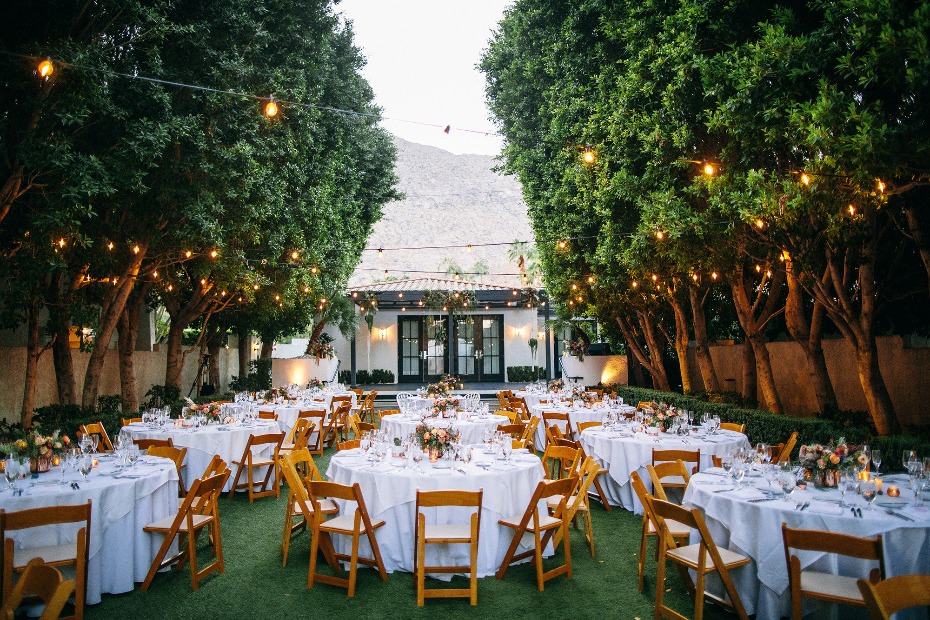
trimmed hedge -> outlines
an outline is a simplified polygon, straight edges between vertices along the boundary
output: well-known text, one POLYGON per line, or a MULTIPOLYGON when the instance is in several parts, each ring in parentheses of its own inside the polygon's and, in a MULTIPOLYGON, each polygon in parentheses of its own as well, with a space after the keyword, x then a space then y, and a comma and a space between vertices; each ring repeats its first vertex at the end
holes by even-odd
MULTIPOLYGON (((370 374, 365 370, 356 370, 356 383, 369 385, 374 384, 393 384, 395 381, 395 377, 392 371, 384 369, 374 369, 370 374)), ((339 382, 347 385, 351 385, 351 370, 341 370, 338 377, 339 382)))
POLYGON ((545 367, 521 366, 511 366, 507 368, 507 378, 509 382, 532 382, 545 378, 546 371, 545 367))
POLYGON ((930 456, 930 442, 909 435, 875 436, 867 426, 844 426, 835 421, 814 417, 798 417, 774 414, 763 410, 746 408, 734 404, 709 402, 691 396, 623 385, 599 386, 610 390, 630 404, 636 404, 642 401, 664 402, 675 407, 695 411, 698 417, 705 413, 719 416, 722 421, 746 425, 746 433, 751 443, 783 443, 795 430, 799 433, 798 444, 793 455, 794 459, 801 444, 826 443, 844 436, 850 442, 858 444, 866 443, 873 449, 880 449, 884 455, 882 471, 904 470, 901 455, 905 449, 914 449, 922 456, 930 456))

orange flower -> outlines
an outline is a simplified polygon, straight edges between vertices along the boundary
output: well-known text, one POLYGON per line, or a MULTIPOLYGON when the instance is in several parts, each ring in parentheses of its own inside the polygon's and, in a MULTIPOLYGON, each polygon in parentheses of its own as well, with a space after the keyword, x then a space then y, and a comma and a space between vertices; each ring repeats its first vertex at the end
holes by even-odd
POLYGON ((835 465, 839 464, 841 459, 839 455, 835 453, 831 455, 829 459, 831 464, 835 465))

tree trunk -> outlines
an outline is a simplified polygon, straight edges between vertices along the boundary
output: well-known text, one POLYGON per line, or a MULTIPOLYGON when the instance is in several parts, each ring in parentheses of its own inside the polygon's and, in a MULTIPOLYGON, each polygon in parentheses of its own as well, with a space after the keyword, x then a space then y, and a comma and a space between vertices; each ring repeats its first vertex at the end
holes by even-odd
POLYGON ((688 326, 688 321, 684 305, 681 300, 677 295, 672 295, 670 301, 674 313, 675 323, 675 331, 674 344, 680 368, 683 393, 688 394, 693 392, 693 388, 688 357, 690 340, 688 326))
POLYGON ((135 289, 127 301, 123 312, 117 325, 118 337, 119 368, 121 391, 121 406, 124 413, 129 414, 139 411, 139 404, 136 375, 134 365, 134 354, 136 347, 142 307, 145 298, 150 287, 148 282, 135 289))
POLYGON ((921 214, 917 213, 913 199, 907 200, 904 210, 910 233, 916 244, 927 275, 928 283, 928 292, 930 292, 930 237, 924 229, 923 223, 920 218, 921 214))
POLYGON ((757 375, 757 369, 754 350, 750 340, 747 337, 742 344, 742 371, 741 394, 744 399, 751 403, 757 403, 758 398, 757 375))
POLYGON ((239 348, 238 351, 238 365, 239 379, 242 380, 249 374, 249 362, 251 358, 251 334, 246 330, 240 329, 238 333, 239 348))
MULTIPOLYGON (((661 358, 661 351, 656 342, 654 332, 650 326, 651 342, 649 337, 644 336, 646 343, 645 347, 640 343, 635 325, 629 318, 622 314, 618 314, 614 317, 623 334, 628 348, 633 354, 641 367, 649 373, 653 389, 670 391, 668 381, 661 358)), ((649 326, 650 322, 645 317, 639 316, 638 321, 641 328, 645 324, 649 326)))
POLYGON ((689 294, 692 313, 696 347, 696 356, 702 376, 705 391, 713 393, 720 392, 720 386, 714 363, 710 353, 705 310, 704 304, 709 290, 702 296, 696 288, 689 286, 689 294))
POLYGON ((37 383, 38 365, 41 354, 40 343, 39 317, 41 306, 38 296, 34 296, 30 304, 27 327, 27 352, 23 398, 21 413, 22 426, 29 429, 32 425, 33 411, 35 407, 35 396, 37 383))
POLYGON ((670 392, 671 388, 664 365, 663 354, 663 348, 659 344, 652 319, 644 310, 637 313, 640 326, 652 363, 649 369, 651 375, 654 389, 670 392))
POLYGON ((219 362, 220 350, 227 330, 216 327, 210 329, 210 334, 207 340, 207 350, 211 360, 209 376, 208 380, 214 387, 217 393, 220 391, 220 381, 219 362))
POLYGON ((893 409, 893 405, 885 383, 880 371, 878 354, 875 339, 871 340, 856 346, 856 357, 857 367, 860 383, 863 387, 870 412, 881 412, 885 415, 873 416, 878 434, 883 436, 898 433, 900 429, 893 409))
POLYGON ((172 318, 170 322, 169 331, 166 343, 166 362, 165 385, 175 387, 180 389, 184 358, 183 351, 183 333, 186 326, 177 321, 172 318))
POLYGON ((756 363, 757 377, 762 395, 762 400, 767 410, 776 413, 782 413, 783 409, 774 379, 770 357, 767 347, 768 339, 761 330, 750 339, 756 363))
POLYGON ((66 293, 62 290, 62 272, 57 272, 51 279, 49 290, 49 302, 47 306, 53 335, 52 350, 58 395, 58 403, 66 405, 75 404, 77 394, 72 351, 70 345, 70 331, 71 325, 70 308, 71 290, 66 293))
POLYGON ((822 346, 823 322, 825 311, 823 304, 815 300, 811 320, 809 325, 804 307, 803 290, 789 258, 785 263, 787 278, 787 287, 788 293, 785 310, 786 325, 793 339, 801 346, 807 360, 810 380, 815 396, 819 413, 838 409, 837 399, 828 373, 822 346))
POLYGON ((147 244, 139 243, 140 251, 134 255, 130 264, 119 278, 117 284, 113 286, 113 290, 107 291, 101 303, 100 319, 97 332, 95 336, 94 345, 86 370, 82 396, 82 406, 86 408, 94 408, 96 404, 103 367, 111 339, 116 329, 117 323, 124 310, 126 302, 135 286, 140 267, 145 257, 147 250, 147 244))
POLYGON ((273 351, 274 343, 274 339, 267 341, 263 340, 260 352, 260 359, 270 359, 272 355, 273 351))

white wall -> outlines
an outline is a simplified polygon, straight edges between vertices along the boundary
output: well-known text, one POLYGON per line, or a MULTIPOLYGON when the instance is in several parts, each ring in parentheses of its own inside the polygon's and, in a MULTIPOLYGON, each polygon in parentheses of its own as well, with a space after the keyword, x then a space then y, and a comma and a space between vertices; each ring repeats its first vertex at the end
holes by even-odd
MULTIPOLYGON (((504 366, 533 366, 533 359, 528 341, 531 336, 539 338, 537 313, 537 309, 514 308, 470 312, 466 315, 478 315, 483 314, 504 315, 504 366)), ((437 311, 410 310, 403 312, 386 310, 375 313, 371 334, 370 370, 385 369, 393 372, 396 380, 398 374, 398 319, 399 315, 412 316, 437 315, 437 311)), ((360 320, 356 335, 357 370, 369 370, 368 335, 368 325, 364 320, 360 320)), ((351 369, 351 345, 349 339, 343 336, 337 331, 327 331, 334 339, 333 345, 341 362, 340 370, 351 369)), ((536 363, 541 366, 545 366, 545 342, 541 338, 536 357, 536 363)))

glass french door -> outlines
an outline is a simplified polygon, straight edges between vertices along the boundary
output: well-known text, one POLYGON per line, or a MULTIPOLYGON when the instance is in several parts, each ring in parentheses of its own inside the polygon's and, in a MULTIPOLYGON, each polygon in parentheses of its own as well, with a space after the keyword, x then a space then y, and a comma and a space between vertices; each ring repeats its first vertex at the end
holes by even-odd
POLYGON ((503 317, 499 315, 470 315, 463 317, 457 317, 454 322, 455 330, 454 336, 455 356, 455 373, 465 381, 504 381, 503 317))
POLYGON ((422 383, 436 380, 446 372, 446 347, 447 321, 446 317, 422 316, 401 317, 399 319, 398 383, 422 383))

